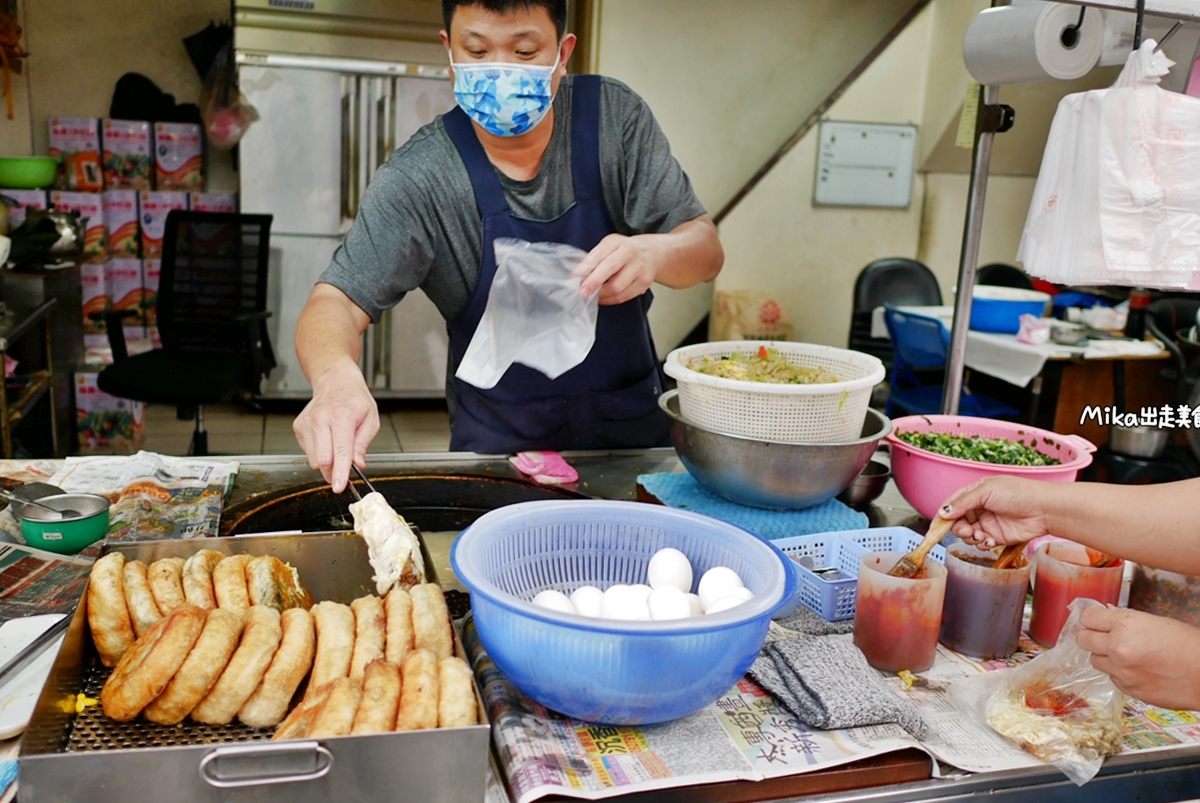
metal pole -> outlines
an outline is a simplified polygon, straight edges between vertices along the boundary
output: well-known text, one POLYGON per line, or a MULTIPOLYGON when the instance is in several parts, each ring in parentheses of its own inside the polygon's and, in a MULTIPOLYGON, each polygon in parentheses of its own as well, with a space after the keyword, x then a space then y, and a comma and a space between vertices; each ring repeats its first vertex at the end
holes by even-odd
MULTIPOLYGON (((973 291, 979 254, 989 169, 994 133, 989 126, 979 126, 974 144, 968 202, 957 286, 954 317, 942 399, 942 414, 958 414, 965 366, 965 357, 973 291)), ((995 105, 998 100, 998 86, 983 87, 982 107, 995 105)))

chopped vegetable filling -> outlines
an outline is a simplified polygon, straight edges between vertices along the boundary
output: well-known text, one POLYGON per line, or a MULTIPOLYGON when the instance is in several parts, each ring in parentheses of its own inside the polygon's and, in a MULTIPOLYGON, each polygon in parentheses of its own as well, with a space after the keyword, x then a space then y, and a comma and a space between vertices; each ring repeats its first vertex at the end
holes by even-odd
POLYGON ((1059 465, 1061 461, 1024 444, 1001 438, 985 438, 981 436, 962 436, 932 432, 907 432, 896 434, 898 438, 911 446, 938 454, 963 459, 993 464, 1016 466, 1048 466, 1059 465))
POLYGON ((792 364, 776 349, 760 346, 756 355, 734 354, 726 356, 711 355, 690 360, 687 367, 697 372, 734 380, 782 384, 825 384, 840 381, 833 373, 822 367, 809 368, 792 364))

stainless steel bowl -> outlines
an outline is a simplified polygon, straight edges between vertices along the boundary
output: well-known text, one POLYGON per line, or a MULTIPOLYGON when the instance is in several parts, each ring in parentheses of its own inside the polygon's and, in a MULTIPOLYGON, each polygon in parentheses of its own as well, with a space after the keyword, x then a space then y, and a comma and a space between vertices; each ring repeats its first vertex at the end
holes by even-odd
POLYGON ((868 408, 861 438, 838 444, 806 444, 770 442, 714 431, 687 421, 680 415, 677 391, 670 391, 660 396, 659 405, 670 418, 673 443, 685 467, 697 481, 714 493, 736 503, 767 509, 800 509, 813 506, 832 498, 852 483, 869 461, 879 441, 892 431, 892 423, 885 415, 868 408))
POLYGON ((1143 426, 1133 427, 1117 426, 1111 426, 1109 446, 1112 451, 1127 456, 1152 459, 1160 456, 1166 448, 1172 429, 1143 426))
POLYGON ((1086 327, 1074 324, 1051 323, 1050 337, 1056 343, 1062 345, 1077 345, 1083 341, 1087 335, 1087 331, 1086 327))
POLYGON ((880 496, 884 491, 891 476, 890 467, 882 462, 871 460, 857 477, 837 496, 839 500, 856 509, 864 508, 880 496))

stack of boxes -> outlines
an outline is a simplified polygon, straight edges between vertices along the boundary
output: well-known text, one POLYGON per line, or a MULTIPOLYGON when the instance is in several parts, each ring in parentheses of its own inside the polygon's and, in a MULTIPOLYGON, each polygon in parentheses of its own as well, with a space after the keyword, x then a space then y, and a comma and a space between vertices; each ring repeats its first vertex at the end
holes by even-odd
POLYGON ((131 354, 160 346, 155 308, 166 218, 171 209, 236 213, 236 193, 204 193, 202 132, 199 125, 53 116, 49 120, 50 154, 60 159, 59 174, 52 192, 0 189, 0 193, 19 204, 9 212, 9 231, 23 224, 27 208, 76 210, 87 219, 84 252, 80 272, 83 294, 85 365, 77 371, 75 385, 80 447, 84 453, 135 450, 140 447, 143 404, 106 395, 95 385, 100 366, 111 361, 103 314, 110 310, 132 313, 124 318, 124 335, 131 354))

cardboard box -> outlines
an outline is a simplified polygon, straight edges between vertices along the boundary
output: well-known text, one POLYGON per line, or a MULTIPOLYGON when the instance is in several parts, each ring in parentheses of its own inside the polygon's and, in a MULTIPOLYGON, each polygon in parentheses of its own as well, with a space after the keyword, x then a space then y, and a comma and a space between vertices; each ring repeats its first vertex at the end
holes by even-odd
POLYGON ((135 258, 139 256, 139 236, 137 190, 108 190, 101 194, 107 240, 107 249, 110 256, 124 258, 135 258))
POLYGON ((97 118, 83 117, 63 117, 53 116, 48 118, 49 136, 49 156, 60 160, 55 183, 55 188, 68 191, 98 192, 104 188, 101 160, 100 126, 97 118))
POLYGON ((106 273, 106 264, 97 262, 85 262, 80 265, 80 273, 82 288, 82 306, 85 337, 91 335, 99 336, 93 345, 102 342, 106 344, 105 333, 105 323, 101 315, 109 309, 110 296, 107 290, 106 273))
POLYGON ((109 259, 106 264, 106 269, 111 309, 115 312, 131 312, 137 315, 122 318, 123 325, 126 329, 126 338, 129 339, 129 329, 133 328, 137 330, 135 339, 144 339, 143 294, 142 261, 138 259, 109 259))
POLYGON ((237 193, 216 193, 194 192, 189 194, 189 209, 192 211, 222 213, 232 214, 237 212, 237 193))
POLYGON ((151 128, 149 122, 106 119, 102 121, 102 136, 104 181, 105 187, 112 189, 152 190, 153 172, 153 155, 151 145, 151 128))
POLYGON ((107 251, 107 236, 103 211, 102 195, 98 193, 88 193, 54 191, 50 192, 50 205, 57 211, 78 212, 86 228, 84 242, 83 255, 86 260, 103 259, 107 251))
POLYGON ((155 142, 155 161, 156 189, 161 190, 202 190, 204 186, 203 169, 203 147, 200 126, 196 124, 174 123, 161 123, 154 124, 155 142))
POLYGON ((157 336, 157 296, 161 273, 161 260, 155 259, 145 259, 143 263, 143 302, 144 316, 147 326, 154 329, 151 339, 157 336))
POLYGON ((9 198, 16 202, 19 206, 9 207, 7 230, 3 233, 7 235, 24 223, 27 209, 32 208, 44 210, 48 208, 48 196, 46 190, 8 189, 0 189, 0 194, 9 198))
POLYGON ((140 449, 143 436, 145 404, 141 402, 114 397, 100 390, 97 383, 98 373, 80 372, 75 374, 76 415, 80 450, 84 454, 108 453, 131 454, 140 449))
POLYGON ((187 210, 187 194, 180 192, 139 192, 140 231, 143 257, 152 258, 161 256, 167 215, 173 210, 187 210))

